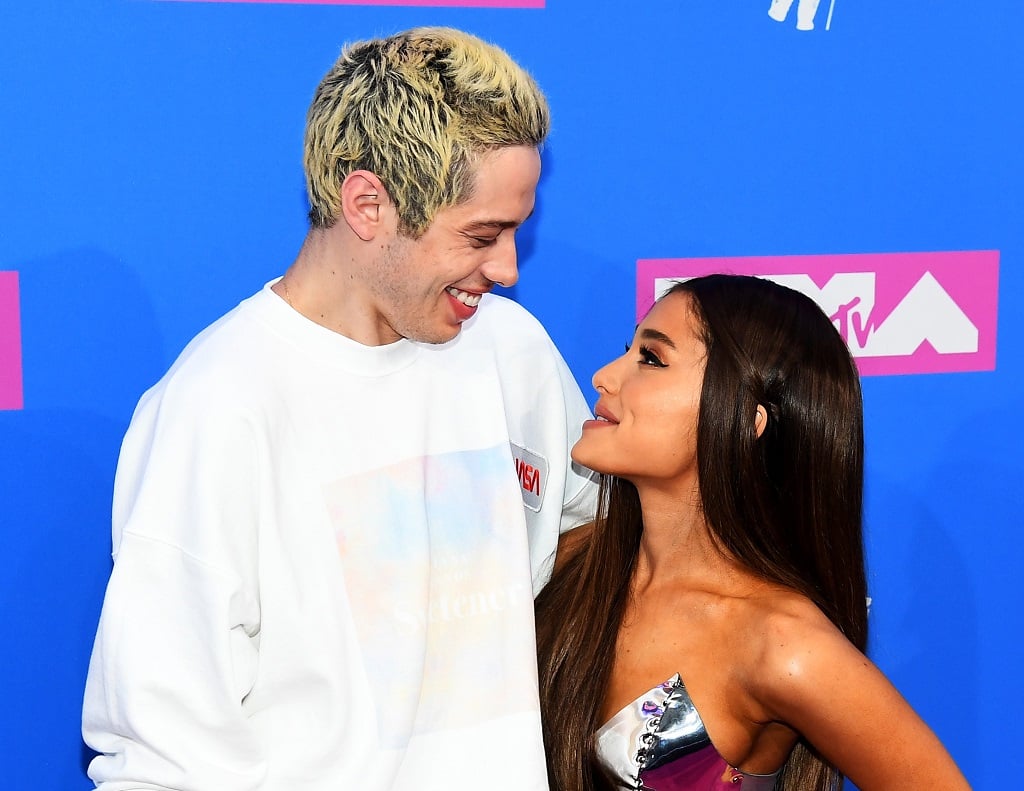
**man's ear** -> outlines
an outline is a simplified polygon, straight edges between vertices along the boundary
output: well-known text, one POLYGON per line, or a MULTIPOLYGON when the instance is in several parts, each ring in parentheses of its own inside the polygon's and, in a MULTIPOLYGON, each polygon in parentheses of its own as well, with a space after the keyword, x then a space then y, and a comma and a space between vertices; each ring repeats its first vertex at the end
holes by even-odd
POLYGON ((763 405, 758 404, 755 413, 754 424, 757 439, 762 435, 764 430, 767 425, 768 417, 767 411, 763 405))
POLYGON ((387 214, 386 209, 392 205, 379 177, 367 170, 357 170, 349 174, 344 180, 341 190, 341 214, 356 235, 365 242, 373 239, 382 228, 387 214))

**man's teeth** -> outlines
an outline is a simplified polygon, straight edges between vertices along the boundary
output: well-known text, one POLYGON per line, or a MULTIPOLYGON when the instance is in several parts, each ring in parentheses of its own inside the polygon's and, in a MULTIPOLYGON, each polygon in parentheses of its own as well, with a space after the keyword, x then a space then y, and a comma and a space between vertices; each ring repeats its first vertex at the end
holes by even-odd
POLYGON ((481 299, 481 294, 471 294, 457 289, 453 287, 447 287, 447 292, 464 304, 469 307, 476 307, 479 303, 481 299))

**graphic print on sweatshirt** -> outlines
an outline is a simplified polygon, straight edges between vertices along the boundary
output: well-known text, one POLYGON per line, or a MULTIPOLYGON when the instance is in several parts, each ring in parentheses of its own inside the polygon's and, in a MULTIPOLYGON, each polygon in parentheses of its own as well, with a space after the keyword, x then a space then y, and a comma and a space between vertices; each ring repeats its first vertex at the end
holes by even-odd
POLYGON ((532 603, 522 499, 507 444, 489 449, 456 452, 409 460, 338 481, 325 488, 366 673, 377 699, 378 736, 386 747, 403 748, 415 735, 463 727, 536 708, 532 603))

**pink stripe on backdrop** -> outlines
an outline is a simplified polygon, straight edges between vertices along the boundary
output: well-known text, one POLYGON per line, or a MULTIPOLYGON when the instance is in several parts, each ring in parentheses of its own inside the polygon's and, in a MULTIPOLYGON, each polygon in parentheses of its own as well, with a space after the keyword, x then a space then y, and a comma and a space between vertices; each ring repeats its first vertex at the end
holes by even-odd
POLYGON ((18 272, 0 271, 0 410, 17 410, 23 408, 23 385, 18 272))
POLYGON ((545 8, 545 0, 163 0, 170 2, 194 2, 245 3, 249 4, 264 3, 287 4, 325 5, 399 6, 414 7, 467 7, 490 8, 545 8))
POLYGON ((977 351, 939 354, 926 340, 911 354, 868 354, 854 350, 861 373, 867 375, 956 372, 994 370, 996 366, 996 348, 999 252, 992 250, 911 253, 890 253, 683 259, 647 259, 637 261, 637 287, 636 302, 638 322, 653 305, 657 280, 689 278, 718 272, 772 277, 805 275, 819 288, 823 288, 837 274, 871 273, 874 277, 871 317, 876 321, 872 331, 880 330, 886 320, 928 274, 931 285, 937 283, 942 304, 935 305, 936 310, 949 310, 949 301, 977 329, 977 351))

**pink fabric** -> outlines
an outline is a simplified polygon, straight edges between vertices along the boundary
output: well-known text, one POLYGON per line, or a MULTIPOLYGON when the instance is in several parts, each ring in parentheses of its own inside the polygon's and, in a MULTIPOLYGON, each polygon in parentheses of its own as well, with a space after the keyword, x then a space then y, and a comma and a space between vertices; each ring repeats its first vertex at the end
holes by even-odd
POLYGON ((720 791, 727 789, 743 788, 743 775, 729 767, 724 759, 719 756, 712 744, 681 759, 652 770, 645 770, 640 774, 645 788, 655 791, 720 791))

